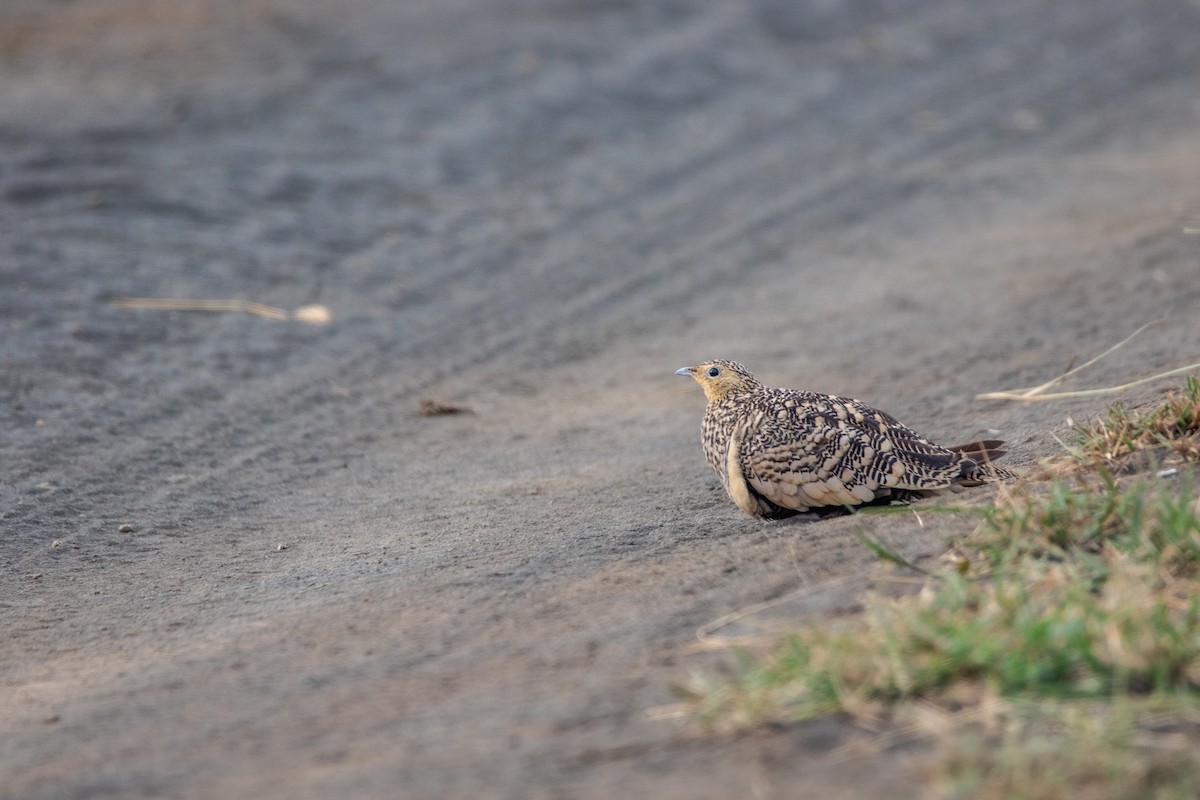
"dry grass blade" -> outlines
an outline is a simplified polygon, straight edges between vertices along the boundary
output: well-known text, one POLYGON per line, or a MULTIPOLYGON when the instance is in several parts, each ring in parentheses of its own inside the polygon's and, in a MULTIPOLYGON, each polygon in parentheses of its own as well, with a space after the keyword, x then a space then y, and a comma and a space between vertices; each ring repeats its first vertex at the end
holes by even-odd
POLYGON ((1156 320, 1142 326, 1120 342, 1088 361, 1039 386, 1017 389, 983 393, 976 395, 976 399, 985 400, 1009 400, 1021 402, 1028 402, 1115 394, 1146 383, 1200 369, 1200 362, 1143 378, 1117 386, 1064 392, 1047 393, 1046 390, 1074 374, 1098 362, 1125 345, 1149 327, 1162 321, 1156 320))
POLYGON ((331 314, 325 306, 319 305, 305 306, 292 311, 255 302, 237 299, 159 298, 141 298, 131 297, 114 299, 111 304, 120 308, 151 310, 167 310, 217 312, 222 313, 243 312, 269 319, 284 321, 291 319, 312 324, 326 324, 331 321, 331 314))
POLYGON ((1030 403, 1052 399, 1065 399, 1071 397, 1096 397, 1102 395, 1112 395, 1152 381, 1171 377, 1200 369, 1200 362, 1158 373, 1118 386, 1106 386, 1101 389, 1085 389, 1067 392, 1045 392, 1052 386, 1114 353, 1152 325, 1156 325, 1160 320, 1154 320, 1153 323, 1146 323, 1101 354, 1039 386, 1031 386, 1026 389, 1012 389, 994 392, 985 392, 980 395, 976 395, 976 399, 1005 399, 1022 403, 1030 403))
POLYGON ((1143 378, 1116 386, 1085 390, 1033 395, 1006 391, 984 393, 976 395, 976 399, 1014 400, 1014 401, 1029 402, 1116 394, 1137 386, 1177 375, 1200 370, 1200 362, 1143 378))
POLYGON ((1046 390, 1064 380, 1068 377, 1096 363, 1117 350, 1139 335, 1149 327, 1162 321, 1158 320, 1143 325, 1123 340, 1085 363, 1067 370, 1057 377, 1039 386, 978 395, 977 399, 1028 399, 1043 396, 1046 390), (1009 395, 1017 395, 1019 398, 1010 398, 1009 395), (1002 398, 997 395, 1006 395, 1002 398))

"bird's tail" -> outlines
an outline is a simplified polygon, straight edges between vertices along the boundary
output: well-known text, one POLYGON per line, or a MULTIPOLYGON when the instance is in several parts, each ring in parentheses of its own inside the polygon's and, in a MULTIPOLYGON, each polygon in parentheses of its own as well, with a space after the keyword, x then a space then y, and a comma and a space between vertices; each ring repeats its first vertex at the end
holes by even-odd
POLYGON ((962 465, 962 476, 959 482, 965 485, 974 485, 993 480, 1004 480, 1018 477, 1016 472, 993 463, 1008 452, 1002 449, 1004 442, 1000 440, 982 440, 946 448, 954 452, 960 454, 966 459, 962 465))
POLYGON ((1004 442, 1000 440, 982 440, 949 447, 947 449, 979 462, 996 461, 1008 452, 1002 449, 1004 442))

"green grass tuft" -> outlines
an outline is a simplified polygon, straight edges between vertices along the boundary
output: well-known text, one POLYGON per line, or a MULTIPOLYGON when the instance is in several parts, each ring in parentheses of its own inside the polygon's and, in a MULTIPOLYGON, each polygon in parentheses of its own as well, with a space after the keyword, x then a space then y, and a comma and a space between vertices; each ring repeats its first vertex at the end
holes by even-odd
POLYGON ((936 739, 937 757, 929 768, 930 795, 945 800, 1009 800, 1016 797, 1026 800, 1140 800, 1144 798, 1182 800, 1196 797, 1200 787, 1200 750, 1194 707, 1172 707, 1167 714, 1187 720, 1184 724, 1164 724, 1156 703, 1119 701, 1113 703, 1040 701, 1001 704, 992 717, 954 728, 953 735, 943 734, 936 739))
POLYGON ((713 721, 725 714, 746 724, 769 719, 798 719, 831 712, 874 708, 903 699, 933 696, 960 681, 979 682, 1002 695, 1033 693, 1058 697, 1106 697, 1118 692, 1200 691, 1200 524, 1186 492, 1158 491, 1141 482, 1124 489, 1108 478, 1096 492, 1060 483, 1044 493, 1012 495, 984 514, 984 522, 959 566, 939 571, 919 595, 897 599, 870 595, 864 615, 801 631, 771 653, 754 658, 743 651, 733 678, 709 696, 704 717, 713 721))

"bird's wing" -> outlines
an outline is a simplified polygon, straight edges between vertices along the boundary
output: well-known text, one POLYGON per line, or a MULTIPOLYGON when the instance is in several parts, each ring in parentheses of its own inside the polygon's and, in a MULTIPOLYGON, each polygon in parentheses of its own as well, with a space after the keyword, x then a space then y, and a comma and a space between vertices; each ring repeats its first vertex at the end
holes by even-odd
POLYGON ((787 508, 861 504, 888 494, 893 489, 932 489, 946 487, 961 475, 962 455, 937 446, 888 415, 853 400, 814 393, 775 390, 764 395, 739 431, 739 459, 750 487, 774 504, 787 508))

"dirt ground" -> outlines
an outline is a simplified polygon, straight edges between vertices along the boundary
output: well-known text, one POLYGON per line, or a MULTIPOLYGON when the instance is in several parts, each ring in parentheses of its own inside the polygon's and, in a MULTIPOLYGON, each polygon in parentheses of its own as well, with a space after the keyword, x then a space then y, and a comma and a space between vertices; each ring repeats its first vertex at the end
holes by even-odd
MULTIPOLYGON (((1057 451, 1067 420, 1097 413, 1104 397, 1021 406, 975 401, 977 392, 1038 384, 1154 320, 1163 320, 1072 384, 1105 386, 1200 360, 1200 201, 1200 4, 1183 0, 896 0, 891 2, 482 0, 10 0, 0 13, 0 797, 892 797, 922 794, 913 749, 864 750, 870 733, 837 719, 716 738, 656 713, 692 673, 729 664, 729 653, 696 651, 696 629, 739 608, 808 591, 756 617, 755 625, 808 622, 855 607, 874 569, 852 518, 761 523, 742 516, 722 494, 699 449, 702 394, 672 371, 712 356, 741 359, 767 382, 860 397, 940 441, 1004 437, 1018 466, 1057 451), (128 310, 111 305, 118 296, 244 298, 286 308, 323 303, 334 317, 327 327, 229 314, 128 310), (420 416, 421 399, 467 405, 473 414, 420 416)), ((898 515, 871 522, 872 533, 914 559, 936 557, 948 536, 943 519, 898 515)), ((1156 396, 1163 382, 1124 393, 1134 403, 1156 396)))

